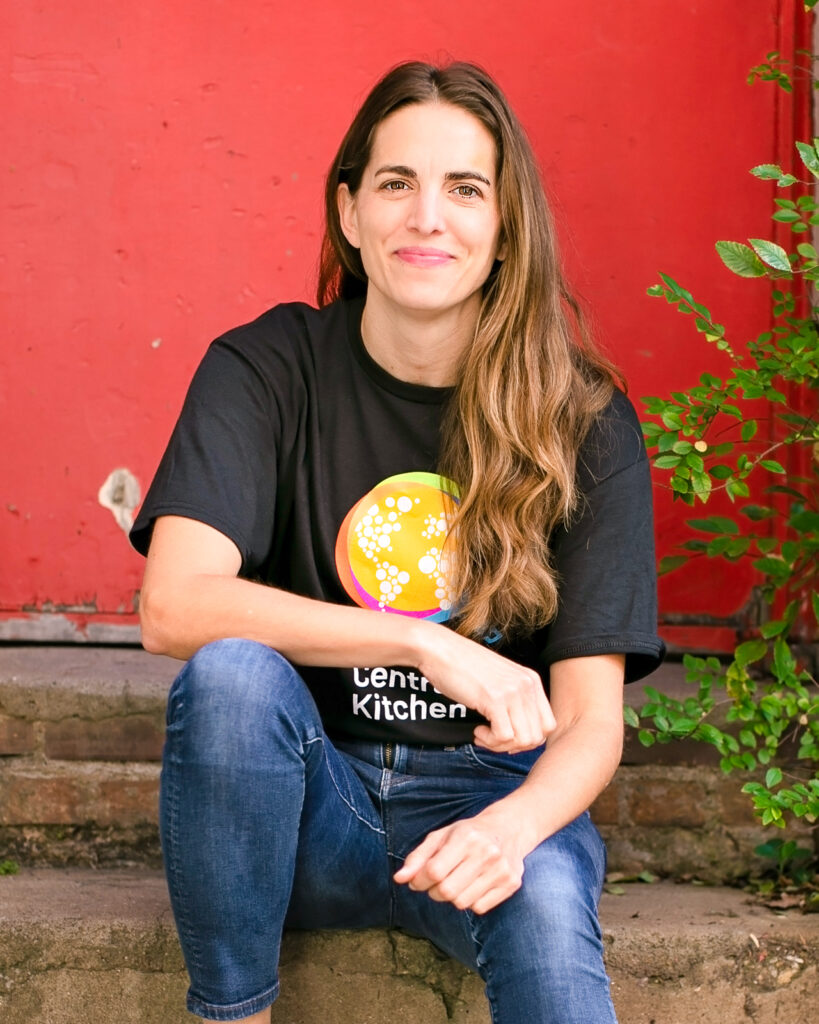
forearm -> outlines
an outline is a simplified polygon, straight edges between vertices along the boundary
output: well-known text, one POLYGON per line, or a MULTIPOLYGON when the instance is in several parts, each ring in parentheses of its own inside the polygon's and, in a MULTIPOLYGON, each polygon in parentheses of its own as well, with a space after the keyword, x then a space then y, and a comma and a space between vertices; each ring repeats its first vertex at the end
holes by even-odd
POLYGON ((545 751, 535 764, 525 782, 515 791, 494 804, 485 812, 488 818, 498 821, 499 826, 506 822, 515 823, 524 857, 542 841, 558 831, 589 807, 611 780, 619 763, 622 750, 622 729, 604 729, 605 724, 589 720, 578 724, 570 730, 549 740, 545 751))
POLYGON ((411 617, 327 603, 238 578, 242 556, 233 541, 205 524, 179 517, 160 517, 155 526, 147 561, 140 606, 143 644, 147 650, 186 659, 210 641, 232 637, 254 640, 275 648, 295 664, 344 668, 380 665, 414 666, 445 696, 479 712, 487 722, 476 727, 476 741, 497 750, 525 750, 539 746, 556 725, 538 674, 441 625, 411 617))
POLYGON ((516 829, 524 856, 588 808, 611 780, 620 762, 623 740, 622 705, 623 655, 605 655, 597 657, 572 659, 552 666, 552 703, 558 726, 548 739, 546 749, 533 767, 524 783, 514 792, 491 806, 486 813, 499 827, 516 829))
POLYGON ((172 582, 166 580, 158 586, 145 585, 140 612, 144 647, 149 650, 185 660, 206 643, 231 636, 267 643, 296 664, 344 667, 373 664, 417 664, 430 624, 362 609, 326 603, 235 577, 218 574, 196 573, 172 582))

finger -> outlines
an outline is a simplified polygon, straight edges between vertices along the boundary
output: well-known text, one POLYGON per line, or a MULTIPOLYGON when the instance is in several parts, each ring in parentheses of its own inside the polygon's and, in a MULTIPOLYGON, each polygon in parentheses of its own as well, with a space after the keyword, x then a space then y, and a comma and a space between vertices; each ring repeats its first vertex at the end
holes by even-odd
POLYGON ((466 908, 479 915, 485 914, 512 896, 520 887, 520 883, 511 885, 498 887, 490 889, 476 899, 466 908))
POLYGON ((433 852, 429 855, 408 881, 411 888, 415 891, 429 891, 447 879, 474 855, 473 847, 468 837, 472 831, 460 828, 456 825, 447 831, 444 842, 433 852))
POLYGON ((492 708, 487 716, 489 723, 489 728, 493 738, 493 742, 500 745, 513 743, 515 738, 515 731, 511 722, 507 705, 505 703, 501 703, 492 708))
POLYGON ((465 909, 488 890, 510 882, 512 878, 512 873, 499 845, 492 840, 470 848, 469 854, 450 871, 444 873, 434 861, 429 866, 431 876, 437 878, 441 873, 445 876, 427 890, 429 896, 435 900, 449 902, 461 909, 465 909))
POLYGON ((394 880, 400 884, 409 882, 422 869, 429 859, 438 849, 444 840, 443 830, 437 830, 428 834, 424 840, 407 855, 402 866, 393 875, 394 880))

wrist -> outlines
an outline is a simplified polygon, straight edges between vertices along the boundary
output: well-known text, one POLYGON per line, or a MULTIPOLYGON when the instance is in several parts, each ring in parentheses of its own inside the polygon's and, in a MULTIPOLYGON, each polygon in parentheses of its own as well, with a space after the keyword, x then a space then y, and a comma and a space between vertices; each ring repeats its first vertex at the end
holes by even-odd
POLYGON ((517 855, 522 860, 537 847, 543 838, 535 827, 531 816, 518 806, 513 793, 491 804, 476 816, 500 839, 504 839, 507 844, 511 842, 517 855))
POLYGON ((439 656, 442 645, 446 640, 450 631, 438 624, 424 620, 414 619, 406 632, 407 650, 407 663, 418 669, 425 676, 431 679, 436 675, 435 668, 435 659, 439 656))

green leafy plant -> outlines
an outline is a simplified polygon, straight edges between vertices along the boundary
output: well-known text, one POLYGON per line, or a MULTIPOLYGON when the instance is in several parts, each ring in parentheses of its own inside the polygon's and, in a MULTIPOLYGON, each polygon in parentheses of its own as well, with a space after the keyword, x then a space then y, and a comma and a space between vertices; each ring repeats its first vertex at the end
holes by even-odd
MULTIPOLYGON (((674 497, 693 507, 723 492, 730 512, 688 519, 694 535, 661 562, 660 573, 670 572, 693 560, 749 561, 756 572, 764 613, 757 628, 739 643, 727 665, 716 658, 685 655, 686 679, 697 687, 690 697, 679 701, 646 686, 648 701, 640 710, 626 709, 625 716, 645 746, 686 737, 710 743, 720 752, 722 770, 755 773, 743 787, 763 824, 783 827, 795 817, 814 824, 819 820, 819 703, 815 659, 819 601, 819 335, 817 331, 819 254, 808 238, 819 222, 819 205, 814 197, 819 177, 819 139, 795 144, 801 168, 794 174, 774 164, 761 164, 750 171, 756 178, 777 184, 773 221, 790 229, 791 246, 760 238, 716 242, 716 251, 727 269, 742 278, 766 278, 771 281, 772 317, 765 330, 742 347, 727 338, 725 327, 677 281, 665 274, 647 291, 692 318, 694 327, 720 352, 721 373, 704 372, 692 388, 642 400, 652 420, 642 425, 656 469, 667 472, 674 497)), ((774 52, 750 74, 790 90, 793 82, 774 52)))
POLYGON ((767 862, 766 876, 756 881, 754 888, 762 893, 812 885, 815 877, 814 870, 814 853, 811 849, 801 846, 794 840, 784 840, 776 837, 756 847, 754 852, 767 862))
POLYGON ((0 876, 14 875, 19 873, 19 865, 15 861, 8 859, 0 861, 0 876))

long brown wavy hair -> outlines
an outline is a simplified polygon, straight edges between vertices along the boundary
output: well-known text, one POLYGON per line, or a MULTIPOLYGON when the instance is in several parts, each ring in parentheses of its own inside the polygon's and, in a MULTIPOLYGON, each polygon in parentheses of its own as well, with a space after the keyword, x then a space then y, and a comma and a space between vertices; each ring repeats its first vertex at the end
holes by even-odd
POLYGON ((367 279, 358 250, 346 240, 340 225, 336 193, 343 182, 354 195, 361 183, 378 125, 391 113, 408 104, 446 102, 469 112, 489 131, 496 144, 501 237, 506 253, 488 277, 473 341, 460 365, 458 383, 443 422, 439 472, 458 483, 462 497, 448 535, 458 539, 448 558, 448 582, 455 595, 457 631, 478 638, 496 630, 505 636, 529 633, 549 622, 558 609, 558 581, 550 557, 550 535, 559 524, 569 522, 580 500, 576 480, 577 454, 594 420, 610 400, 619 373, 591 344, 580 308, 567 287, 560 266, 553 222, 532 150, 522 128, 497 85, 482 68, 463 62, 441 67, 409 61, 388 72, 367 96, 344 138, 325 182, 325 226, 318 285, 318 305, 366 294, 367 279))

